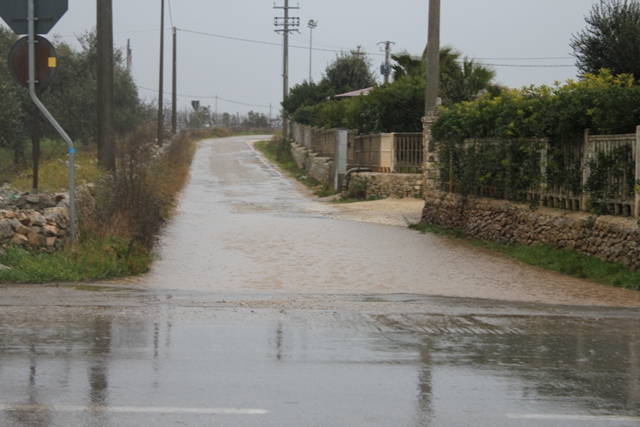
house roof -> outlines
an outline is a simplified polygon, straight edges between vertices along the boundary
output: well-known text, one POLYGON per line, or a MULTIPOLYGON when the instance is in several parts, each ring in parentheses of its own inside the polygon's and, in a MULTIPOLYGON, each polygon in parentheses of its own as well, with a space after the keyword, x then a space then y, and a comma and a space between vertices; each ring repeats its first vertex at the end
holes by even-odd
POLYGON ((341 94, 335 95, 331 98, 336 99, 341 99, 345 98, 356 97, 362 95, 368 95, 370 91, 374 89, 374 87, 368 87, 370 88, 366 88, 354 91, 341 94))

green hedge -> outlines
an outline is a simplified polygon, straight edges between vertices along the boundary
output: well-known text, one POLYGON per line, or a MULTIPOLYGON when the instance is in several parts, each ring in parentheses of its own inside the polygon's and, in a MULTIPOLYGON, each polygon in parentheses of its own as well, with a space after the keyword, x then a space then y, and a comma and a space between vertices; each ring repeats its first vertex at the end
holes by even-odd
POLYGON ((598 75, 586 75, 582 81, 570 81, 565 85, 530 87, 519 90, 505 90, 497 96, 486 95, 473 102, 463 102, 442 110, 431 130, 439 146, 440 158, 439 168, 443 187, 464 194, 479 194, 515 200, 525 200, 528 191, 536 192, 544 182, 548 187, 559 187, 567 194, 579 195, 586 191, 589 195, 589 208, 598 213, 608 213, 606 201, 616 195, 626 195, 635 188, 634 162, 629 160, 628 149, 621 149, 607 156, 601 153, 588 163, 590 175, 583 189, 582 182, 583 167, 569 148, 583 139, 585 129, 590 129, 592 134, 622 134, 635 133, 636 126, 640 124, 640 89, 630 75, 613 76, 605 69, 598 75), (485 142, 464 148, 462 142, 468 138, 492 138, 494 142, 485 142), (547 149, 547 170, 540 170, 541 151, 547 149), (611 177, 619 179, 626 177, 627 181, 619 188, 612 188, 611 177), (532 142, 531 138, 545 139, 549 143, 532 142))
POLYGON ((598 75, 585 75, 584 79, 579 81, 570 81, 565 85, 530 87, 518 90, 504 90, 498 96, 486 95, 473 102, 459 103, 441 111, 439 118, 432 128, 433 136, 440 141, 461 141, 466 138, 514 138, 531 137, 548 138, 553 142, 574 139, 582 136, 585 129, 590 129, 593 134, 616 134, 633 133, 640 122, 640 86, 636 86, 631 75, 612 76, 608 71, 604 70, 598 75))

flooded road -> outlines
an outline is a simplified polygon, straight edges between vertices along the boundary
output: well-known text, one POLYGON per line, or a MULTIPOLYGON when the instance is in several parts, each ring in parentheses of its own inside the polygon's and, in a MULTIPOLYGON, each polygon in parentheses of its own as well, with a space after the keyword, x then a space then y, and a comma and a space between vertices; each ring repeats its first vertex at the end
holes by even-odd
MULTIPOLYGON (((155 289, 159 288, 216 292, 380 293, 408 293, 562 304, 640 306, 640 292, 608 288, 520 264, 485 250, 473 248, 464 243, 403 228, 363 222, 342 220, 339 205, 314 201, 302 194, 297 184, 263 159, 247 142, 249 137, 204 141, 194 158, 191 181, 181 202, 180 211, 164 236, 159 260, 141 284, 155 289)), ((419 212, 405 212, 415 218, 419 212)))
POLYGON ((203 142, 194 160, 192 177, 177 214, 163 238, 159 259, 149 275, 124 282, 89 285, 0 286, 0 427, 125 426, 387 426, 392 427, 519 426, 639 426, 640 419, 640 293, 603 287, 531 268, 456 241, 418 233, 402 227, 350 220, 355 215, 335 205, 313 201, 251 148, 246 137, 203 142))

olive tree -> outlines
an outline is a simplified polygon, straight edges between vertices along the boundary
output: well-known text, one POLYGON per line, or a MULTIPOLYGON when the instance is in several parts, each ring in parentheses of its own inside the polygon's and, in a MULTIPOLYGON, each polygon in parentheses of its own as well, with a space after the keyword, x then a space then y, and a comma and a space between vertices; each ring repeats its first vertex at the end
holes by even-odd
POLYGON ((578 69, 583 73, 597 74, 601 69, 609 69, 614 75, 625 74, 632 74, 636 80, 640 79, 640 2, 636 0, 601 0, 593 6, 589 14, 585 19, 587 27, 579 33, 572 36, 571 45, 578 69))

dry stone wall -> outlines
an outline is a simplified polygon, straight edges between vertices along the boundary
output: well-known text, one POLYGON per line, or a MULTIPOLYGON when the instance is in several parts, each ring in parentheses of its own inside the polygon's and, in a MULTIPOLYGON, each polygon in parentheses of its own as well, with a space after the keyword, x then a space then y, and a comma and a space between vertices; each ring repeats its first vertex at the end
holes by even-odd
POLYGON ((470 198, 465 201, 461 196, 429 190, 426 195, 422 218, 423 222, 463 231, 468 236, 481 239, 511 243, 534 244, 546 244, 561 248, 569 248, 583 254, 596 256, 607 261, 623 263, 634 269, 640 269, 640 232, 634 219, 606 216, 597 217, 583 212, 570 212, 541 207, 533 209, 528 205, 518 204, 490 199, 470 198))
POLYGON ((11 243, 25 247, 30 247, 50 252, 58 251, 70 238, 68 202, 68 195, 62 193, 53 195, 47 194, 16 194, 6 189, 0 197, 0 246, 5 247, 11 243))
POLYGON ((301 146, 294 142, 291 146, 291 153, 299 168, 304 169, 307 175, 308 176, 315 179, 320 182, 329 184, 330 180, 331 170, 333 162, 331 158, 323 157, 318 157, 317 153, 311 152, 306 148, 301 146))
POLYGON ((361 172, 352 174, 349 185, 355 184, 359 181, 366 180, 366 198, 374 197, 385 198, 393 197, 398 198, 418 198, 422 197, 422 188, 423 182, 421 174, 408 174, 361 172))

